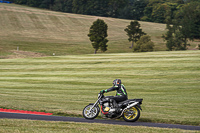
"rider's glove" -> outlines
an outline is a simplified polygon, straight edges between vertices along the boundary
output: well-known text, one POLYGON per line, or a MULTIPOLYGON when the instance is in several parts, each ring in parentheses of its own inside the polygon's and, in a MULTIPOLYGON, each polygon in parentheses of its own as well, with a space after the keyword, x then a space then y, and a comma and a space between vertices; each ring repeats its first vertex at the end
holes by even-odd
POLYGON ((105 90, 101 90, 100 93, 105 93, 105 90))

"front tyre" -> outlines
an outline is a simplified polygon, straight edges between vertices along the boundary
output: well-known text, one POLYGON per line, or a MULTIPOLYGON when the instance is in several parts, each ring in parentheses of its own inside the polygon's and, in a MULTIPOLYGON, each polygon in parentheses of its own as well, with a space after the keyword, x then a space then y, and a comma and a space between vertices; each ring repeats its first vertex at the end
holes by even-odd
POLYGON ((125 110, 123 114, 123 119, 128 122, 134 122, 138 120, 140 116, 140 110, 136 107, 132 107, 130 108, 125 110))
POLYGON ((97 117, 100 111, 99 106, 96 106, 92 109, 93 104, 90 104, 86 106, 83 110, 83 114, 84 118, 89 119, 93 119, 97 117))

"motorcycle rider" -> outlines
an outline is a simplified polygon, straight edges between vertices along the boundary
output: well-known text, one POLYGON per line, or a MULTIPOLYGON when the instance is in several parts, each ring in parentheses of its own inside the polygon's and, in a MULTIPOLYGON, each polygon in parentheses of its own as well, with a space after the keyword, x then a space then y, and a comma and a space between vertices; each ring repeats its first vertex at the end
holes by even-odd
POLYGON ((119 108, 117 103, 124 101, 128 99, 127 93, 124 85, 122 84, 120 79, 115 79, 113 82, 113 87, 110 88, 105 90, 100 91, 100 93, 104 93, 107 92, 105 93, 116 90, 116 96, 108 96, 105 98, 109 98, 111 103, 113 103, 113 106, 116 110, 116 112, 119 112, 119 108))

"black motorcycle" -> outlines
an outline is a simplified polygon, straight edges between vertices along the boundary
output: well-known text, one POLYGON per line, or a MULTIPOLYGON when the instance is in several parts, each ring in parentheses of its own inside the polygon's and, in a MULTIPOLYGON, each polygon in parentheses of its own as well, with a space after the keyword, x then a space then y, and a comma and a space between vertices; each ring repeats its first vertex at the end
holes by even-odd
POLYGON ((101 114, 103 118, 107 118, 116 119, 122 117, 123 117, 124 120, 128 122, 134 122, 138 120, 140 116, 140 110, 142 110, 140 105, 142 104, 143 99, 131 99, 127 100, 117 103, 119 107, 119 109, 117 110, 114 108, 112 103, 110 99, 106 97, 105 98, 103 93, 99 93, 98 96, 98 100, 94 103, 92 103, 86 106, 83 110, 83 114, 84 118, 89 119, 95 119, 99 114, 101 108, 101 114), (100 107, 98 106, 99 104, 100 106, 100 107))

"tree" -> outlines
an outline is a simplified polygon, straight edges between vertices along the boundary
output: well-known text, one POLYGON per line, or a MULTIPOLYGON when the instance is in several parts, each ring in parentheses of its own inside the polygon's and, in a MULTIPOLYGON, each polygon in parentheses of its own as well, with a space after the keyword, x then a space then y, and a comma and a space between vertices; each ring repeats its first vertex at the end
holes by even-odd
POLYGON ((145 0, 134 0, 133 7, 133 11, 132 9, 133 14, 133 18, 132 19, 136 20, 140 20, 140 17, 141 19, 144 15, 144 10, 147 5, 147 1, 145 0))
POLYGON ((53 8, 53 10, 65 12, 71 13, 72 11, 72 4, 73 0, 55 0, 53 8))
POLYGON ((90 40, 92 43, 92 45, 95 50, 94 54, 95 52, 95 55, 99 48, 100 48, 102 52, 105 52, 107 50, 107 46, 109 45, 106 45, 108 41, 109 40, 105 38, 108 36, 107 33, 108 26, 107 25, 103 20, 99 19, 97 19, 97 20, 93 22, 93 24, 90 28, 88 36, 90 40))
POLYGON ((147 34, 143 32, 141 28, 140 30, 140 25, 138 21, 136 19, 135 21, 131 21, 130 24, 131 25, 126 26, 128 27, 123 30, 128 33, 127 34, 127 35, 129 38, 128 37, 129 43, 131 41, 132 42, 132 46, 129 48, 133 48, 133 43, 138 41, 142 35, 146 35, 147 34))
POLYGON ((135 47, 134 45, 133 51, 138 52, 150 52, 154 50, 154 44, 151 40, 151 37, 149 35, 145 35, 143 36, 137 41, 135 47))
POLYGON ((156 6, 160 3, 163 3, 163 0, 148 0, 148 3, 144 10, 144 16, 140 19, 143 21, 148 21, 153 22, 152 14, 153 10, 155 7, 156 6))
POLYGON ((169 7, 165 4, 159 4, 161 3, 157 4, 157 5, 153 7, 152 16, 153 22, 163 23, 165 19, 166 15, 166 11, 170 9, 168 9, 169 7))
POLYGON ((15 2, 13 3, 20 4, 27 4, 27 0, 17 0, 12 2, 15 2))
POLYGON ((200 2, 193 2, 186 4, 178 11, 177 12, 175 18, 176 22, 175 24, 180 26, 181 28, 181 32, 184 36, 190 40, 196 39, 200 39, 200 5, 199 7, 200 3, 200 2))
POLYGON ((173 50, 186 50, 188 45, 190 44, 187 44, 187 38, 185 38, 185 37, 182 33, 181 31, 182 27, 174 25, 170 25, 168 22, 166 30, 167 29, 168 31, 162 36, 164 39, 165 42, 166 40, 166 48, 167 46, 168 50, 172 51, 173 50))
POLYGON ((87 9, 87 13, 88 15, 103 16, 107 16, 108 10, 109 0, 102 0, 104 1, 100 0, 87 0, 87 6, 86 4, 87 9))
POLYGON ((42 4, 39 6, 41 8, 52 9, 52 8, 54 1, 55 0, 44 0, 40 3, 42 4))
POLYGON ((63 0, 55 0, 53 7, 53 10, 58 11, 63 11, 63 0))
POLYGON ((109 5, 108 10, 109 8, 109 12, 108 15, 112 17, 118 17, 120 9, 122 9, 125 5, 126 7, 126 5, 128 2, 128 0, 109 0, 109 4, 108 2, 109 5))
POLYGON ((170 50, 186 50, 189 45, 188 42, 188 40, 192 40, 196 38, 200 38, 200 11, 199 2, 192 2, 187 4, 186 4, 180 9, 176 12, 175 16, 176 17, 172 20, 169 19, 167 23, 167 29, 168 29, 167 33, 163 35, 164 40, 166 41, 166 45, 169 51, 170 50))
POLYGON ((73 0, 72 5, 73 6, 72 11, 73 13, 82 14, 87 14, 87 2, 88 4, 87 0, 73 0))
POLYGON ((119 18, 128 19, 140 20, 140 17, 141 19, 144 15, 144 10, 147 5, 147 1, 145 0, 129 0, 128 4, 121 9, 119 13, 119 17, 118 15, 119 18))
POLYGON ((153 8, 152 6, 146 6, 144 10, 144 16, 140 19, 143 21, 147 21, 152 22, 152 16, 151 16, 153 8))
POLYGON ((39 7, 41 3, 41 0, 27 0, 27 5, 30 6, 35 7, 39 7))

